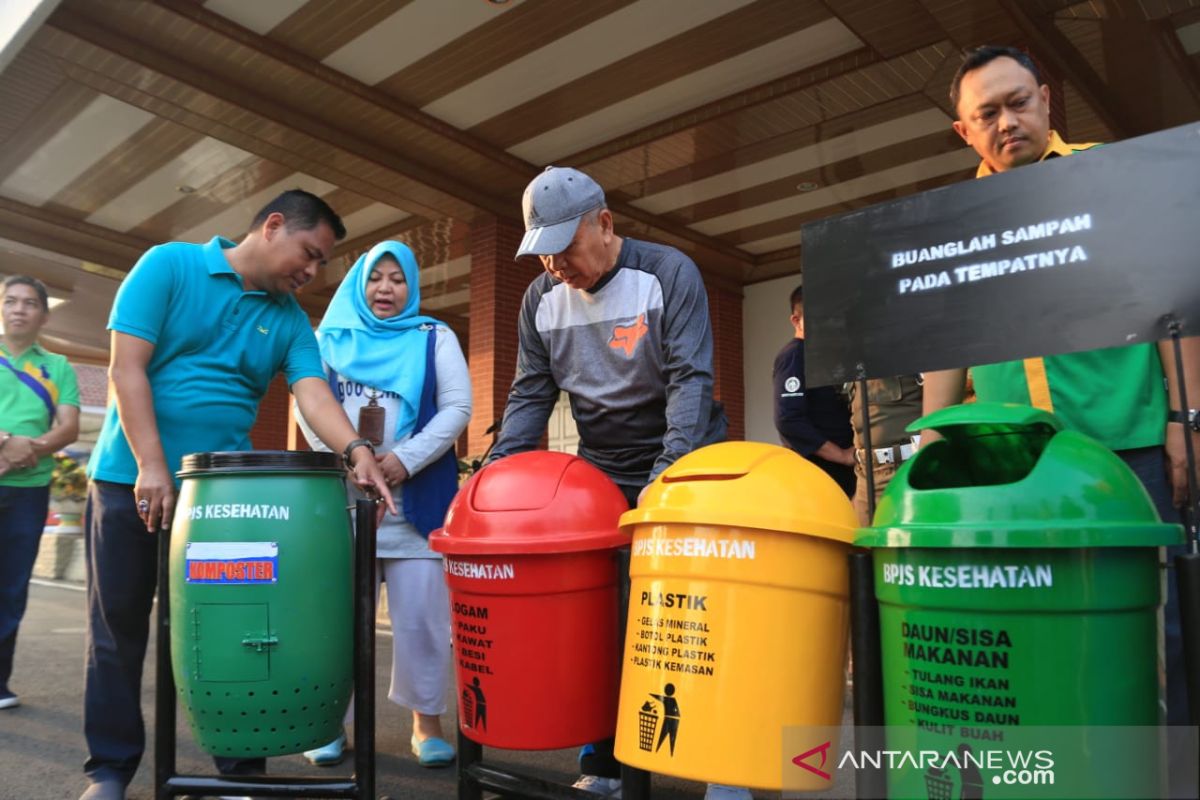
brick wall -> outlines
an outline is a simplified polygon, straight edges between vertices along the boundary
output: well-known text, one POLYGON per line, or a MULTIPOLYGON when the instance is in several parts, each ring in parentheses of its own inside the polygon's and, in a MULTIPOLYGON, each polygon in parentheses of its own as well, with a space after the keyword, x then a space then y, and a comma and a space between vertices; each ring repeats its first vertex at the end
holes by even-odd
POLYGON ((251 431, 251 440, 255 449, 264 450, 282 450, 288 448, 289 408, 291 397, 283 375, 277 375, 270 385, 267 393, 260 404, 257 419, 251 431))
POLYGON ((714 336, 714 397, 724 405, 729 424, 728 435, 729 440, 741 440, 745 438, 745 414, 743 370, 743 335, 742 314, 743 298, 741 293, 718 287, 708 286, 707 291, 714 336))
POLYGON ((473 395, 473 412, 467 433, 467 454, 474 456, 483 453, 492 440, 485 430, 501 418, 515 370, 517 350, 517 322, 522 297, 528 285, 541 271, 540 266, 515 263, 513 257, 523 234, 522 228, 507 221, 491 220, 474 224, 471 235, 470 324, 467 349, 473 395))

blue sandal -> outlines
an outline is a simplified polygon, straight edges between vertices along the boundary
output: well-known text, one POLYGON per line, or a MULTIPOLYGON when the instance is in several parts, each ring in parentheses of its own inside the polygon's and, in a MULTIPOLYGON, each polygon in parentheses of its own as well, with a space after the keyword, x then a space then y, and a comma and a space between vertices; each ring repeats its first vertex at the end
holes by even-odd
POLYGON ((313 764, 319 766, 334 766, 341 763, 344 757, 344 751, 346 743, 346 737, 343 732, 333 741, 321 747, 303 752, 304 757, 313 764))
POLYGON ((411 740, 411 750, 418 758, 418 763, 424 767, 434 768, 449 766, 455 760, 455 753, 453 748, 446 740, 436 737, 430 737, 422 741, 414 734, 411 740))

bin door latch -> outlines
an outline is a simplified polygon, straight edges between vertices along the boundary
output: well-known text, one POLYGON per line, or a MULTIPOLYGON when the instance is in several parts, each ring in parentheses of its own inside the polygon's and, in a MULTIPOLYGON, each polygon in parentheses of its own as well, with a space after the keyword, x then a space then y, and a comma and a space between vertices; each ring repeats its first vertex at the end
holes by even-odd
POLYGON ((261 653, 266 652, 267 648, 277 646, 279 642, 278 637, 274 636, 265 635, 256 637, 252 636, 243 639, 241 643, 246 647, 253 648, 256 652, 261 653))

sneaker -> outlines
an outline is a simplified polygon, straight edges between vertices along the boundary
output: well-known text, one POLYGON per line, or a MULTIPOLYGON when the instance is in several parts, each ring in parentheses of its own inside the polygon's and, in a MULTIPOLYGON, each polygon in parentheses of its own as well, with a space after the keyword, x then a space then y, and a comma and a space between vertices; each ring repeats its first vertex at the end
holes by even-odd
POLYGON ((20 705, 19 697, 14 693, 6 689, 4 690, 0 690, 0 709, 6 709, 16 707, 20 705))
POLYGON ((735 787, 717 784, 708 784, 705 795, 705 800, 753 800, 753 795, 748 789, 740 787, 735 787))
POLYGON ((343 761, 346 742, 346 737, 344 732, 333 741, 321 747, 306 751, 302 754, 308 761, 317 766, 335 766, 343 761))
POLYGON ((573 784, 573 788, 589 792, 603 798, 621 798, 622 784, 620 778, 608 778, 592 775, 583 775, 573 784))

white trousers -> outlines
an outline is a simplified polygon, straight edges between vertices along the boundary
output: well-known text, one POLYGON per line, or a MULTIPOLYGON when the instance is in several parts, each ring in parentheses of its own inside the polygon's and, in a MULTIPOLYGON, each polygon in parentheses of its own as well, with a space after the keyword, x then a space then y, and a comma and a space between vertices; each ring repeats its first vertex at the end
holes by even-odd
POLYGON ((386 581, 388 613, 393 633, 393 660, 389 700, 426 716, 446 713, 451 650, 450 604, 441 559, 415 558, 411 559, 379 559, 377 566, 379 576, 386 581))

